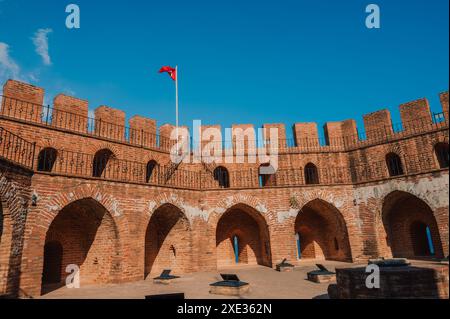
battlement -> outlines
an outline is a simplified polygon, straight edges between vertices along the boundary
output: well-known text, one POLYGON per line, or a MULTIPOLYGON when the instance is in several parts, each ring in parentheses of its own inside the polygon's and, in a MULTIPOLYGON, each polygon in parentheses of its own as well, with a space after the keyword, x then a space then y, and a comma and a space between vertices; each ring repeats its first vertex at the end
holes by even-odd
MULTIPOLYGON (((107 106, 100 106, 94 110, 94 118, 89 118, 88 114, 89 102, 85 100, 62 94, 57 95, 53 101, 53 107, 43 106, 44 96, 44 89, 25 83, 9 80, 4 84, 0 115, 11 118, 48 125, 59 128, 141 146, 169 150, 174 143, 170 142, 170 136, 175 126, 168 124, 163 125, 158 128, 156 120, 141 116, 133 116, 126 125, 126 115, 124 111, 107 106)), ((278 128, 278 143, 280 150, 290 149, 327 151, 332 150, 343 150, 373 143, 378 143, 410 134, 419 134, 437 128, 447 126, 449 109, 448 105, 448 92, 444 92, 439 95, 442 107, 442 113, 432 115, 428 100, 424 98, 405 103, 399 106, 400 111, 401 123, 393 125, 389 109, 383 109, 363 116, 364 130, 359 131, 355 120, 351 119, 338 122, 328 122, 323 127, 325 139, 321 142, 319 131, 316 123, 296 123, 292 126, 294 139, 286 139, 286 129, 284 124, 278 123, 267 123, 262 126, 263 132, 264 146, 272 143, 270 133, 271 128, 278 128)), ((259 147, 257 132, 252 124, 234 124, 231 129, 232 133, 231 141, 234 149, 247 149, 259 147), (241 142, 237 142, 236 136, 242 136, 241 142)), ((202 132, 210 128, 218 129, 222 138, 225 137, 219 125, 210 125, 201 127, 202 132)), ((187 127, 183 127, 182 132, 186 132, 187 127)), ((222 146, 228 144, 221 142, 222 146)))

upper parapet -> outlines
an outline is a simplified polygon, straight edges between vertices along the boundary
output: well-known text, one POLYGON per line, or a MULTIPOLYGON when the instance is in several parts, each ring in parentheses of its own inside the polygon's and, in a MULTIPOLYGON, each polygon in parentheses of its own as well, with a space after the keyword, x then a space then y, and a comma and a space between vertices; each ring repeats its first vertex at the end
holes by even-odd
MULTIPOLYGON (((62 94, 58 94, 54 99, 53 104, 54 105, 52 115, 52 125, 63 128, 68 128, 80 132, 87 133, 88 129, 88 102, 80 99, 62 94)), ((45 113, 50 114, 50 111, 45 113)))
MULTIPOLYGON (((11 118, 49 125, 60 128, 94 135, 105 138, 147 147, 158 147, 165 150, 169 149, 172 144, 170 138, 174 126, 169 124, 161 126, 158 131, 156 120, 139 116, 132 117, 129 121, 129 125, 124 124, 126 116, 123 111, 106 106, 100 106, 95 111, 95 118, 88 118, 88 101, 62 94, 57 95, 53 101, 53 108, 43 106, 44 96, 44 89, 25 83, 8 79, 3 88, 3 94, 0 115, 11 118)), ((259 137, 252 124, 236 124, 232 126, 232 144, 234 149, 239 148, 247 149, 262 146, 257 142, 258 138, 264 139, 264 145, 273 144, 269 133, 272 128, 278 129, 278 144, 281 151, 287 148, 295 147, 300 150, 314 151, 345 150, 363 144, 384 142, 394 137, 407 134, 414 134, 428 131, 433 128, 447 125, 449 109, 448 92, 439 94, 443 112, 438 116, 432 115, 428 100, 420 99, 400 105, 401 125, 393 125, 390 112, 386 109, 363 115, 365 132, 358 131, 355 120, 350 119, 338 122, 329 122, 324 125, 324 132, 325 140, 321 141, 319 132, 316 123, 296 123, 293 127, 294 139, 290 142, 286 137, 286 129, 284 124, 263 124, 263 136, 259 137), (239 143, 235 140, 238 134, 244 135, 244 139, 239 143)), ((202 126, 202 132, 210 127, 221 128, 217 126, 202 126)))
POLYGON ((448 91, 440 94, 440 100, 443 110, 444 115, 448 123, 449 113, 449 93, 448 91))
POLYGON ((3 94, 1 114, 19 119, 36 122, 41 121, 42 108, 44 97, 44 89, 25 83, 12 80, 8 80, 3 87, 3 94))

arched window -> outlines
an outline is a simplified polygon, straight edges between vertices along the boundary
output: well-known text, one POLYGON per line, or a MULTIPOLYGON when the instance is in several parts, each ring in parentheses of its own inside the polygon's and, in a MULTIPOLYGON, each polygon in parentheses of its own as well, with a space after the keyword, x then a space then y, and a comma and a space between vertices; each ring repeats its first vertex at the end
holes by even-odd
POLYGON ((219 182, 219 187, 224 188, 229 188, 230 186, 229 174, 227 169, 225 167, 219 166, 214 171, 214 179, 219 182))
POLYGON ((51 172, 52 170, 57 157, 57 151, 53 148, 45 148, 39 153, 38 158, 38 166, 37 170, 39 171, 46 172, 51 172))
POLYGON ((306 184, 319 184, 319 177, 317 168, 314 164, 310 163, 308 163, 305 167, 304 169, 305 181, 306 184))
POLYGON ((404 173, 401 160, 399 156, 394 153, 390 153, 386 155, 386 162, 390 176, 397 176, 404 175, 404 173))
POLYGON ((108 149, 102 149, 95 154, 93 162, 93 177, 102 177, 109 161, 110 159, 114 158, 114 154, 108 149))
POLYGON ((265 163, 267 164, 262 164, 259 168, 259 186, 261 187, 274 186, 276 183, 275 174, 263 174, 262 170, 266 168, 271 168, 270 171, 275 171, 271 167, 270 163, 265 163))
POLYGON ((152 160, 148 162, 146 168, 146 183, 149 183, 152 176, 157 165, 157 162, 153 160, 152 160))
POLYGON ((437 160, 438 160, 439 166, 441 168, 448 168, 449 166, 449 145, 450 144, 441 142, 441 143, 436 144, 434 148, 437 160))

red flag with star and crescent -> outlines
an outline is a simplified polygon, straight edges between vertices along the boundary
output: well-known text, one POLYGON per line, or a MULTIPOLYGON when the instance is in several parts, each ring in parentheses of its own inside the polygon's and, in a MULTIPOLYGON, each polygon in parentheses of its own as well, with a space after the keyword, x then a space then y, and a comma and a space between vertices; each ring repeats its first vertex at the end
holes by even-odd
POLYGON ((169 66, 165 66, 160 69, 159 73, 168 73, 171 78, 175 81, 177 80, 177 74, 176 69, 169 66))

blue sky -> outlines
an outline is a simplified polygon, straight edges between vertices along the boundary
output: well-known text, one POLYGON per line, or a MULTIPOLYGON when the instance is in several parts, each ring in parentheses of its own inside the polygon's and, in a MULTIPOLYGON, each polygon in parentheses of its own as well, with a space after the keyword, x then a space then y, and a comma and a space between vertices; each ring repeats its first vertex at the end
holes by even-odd
POLYGON ((362 130, 362 115, 383 108, 392 109, 394 121, 398 121, 398 104, 422 97, 430 98, 433 111, 439 112, 438 93, 448 90, 449 67, 448 0, 328 1, 244 1, 240 0, 210 1, 75 0, 71 1, 39 0, 0 0, 0 41, 3 45, 3 65, 0 60, 0 81, 13 75, 45 88, 47 104, 60 91, 89 100, 91 110, 103 104, 125 110, 128 117, 137 114, 157 119, 159 125, 174 121, 174 87, 169 77, 156 73, 162 65, 180 66, 180 101, 181 123, 190 126, 193 119, 200 119, 205 124, 219 124, 229 128, 232 123, 251 123, 257 126, 267 123, 286 123, 288 130, 296 122, 318 122, 320 128, 325 122, 355 118, 362 130), (81 10, 81 30, 70 30, 65 27, 65 6, 72 2, 79 5, 81 10), (381 7, 381 29, 366 29, 365 24, 365 7, 372 2, 381 7), (48 63, 36 51, 36 46, 32 39, 39 29, 52 29, 48 34, 48 63))

